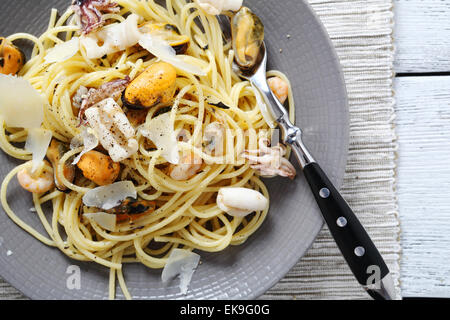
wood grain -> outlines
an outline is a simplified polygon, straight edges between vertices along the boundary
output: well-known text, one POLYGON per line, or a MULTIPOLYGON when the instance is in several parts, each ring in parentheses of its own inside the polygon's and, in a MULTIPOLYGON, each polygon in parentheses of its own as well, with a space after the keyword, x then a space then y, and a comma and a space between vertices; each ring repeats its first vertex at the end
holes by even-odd
POLYGON ((450 72, 450 1, 434 0, 395 0, 394 10, 395 14, 395 31, 394 35, 396 46, 396 59, 395 68, 397 73, 418 73, 441 72, 450 72))
POLYGON ((449 259, 450 237, 450 117, 450 77, 415 77, 397 78, 395 84, 397 100, 397 117, 396 121, 399 146, 398 173, 397 183, 399 208, 402 233, 402 252, 401 273, 402 292, 404 297, 450 297, 450 266, 449 259))

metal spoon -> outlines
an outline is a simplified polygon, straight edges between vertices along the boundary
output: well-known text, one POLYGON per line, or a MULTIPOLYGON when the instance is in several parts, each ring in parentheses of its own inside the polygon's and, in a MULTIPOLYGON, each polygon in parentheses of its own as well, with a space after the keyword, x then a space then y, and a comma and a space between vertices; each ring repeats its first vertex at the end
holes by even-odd
POLYGON ((274 95, 268 85, 266 76, 267 56, 265 44, 263 42, 257 62, 252 69, 241 68, 234 62, 233 69, 240 77, 249 81, 259 89, 275 121, 281 129, 283 142, 290 145, 303 171, 325 220, 340 250, 357 280, 373 299, 386 300, 395 300, 395 291, 393 281, 389 270, 382 257, 367 233, 349 206, 338 191, 333 185, 324 172, 303 143, 301 129, 292 124, 286 110, 274 95))

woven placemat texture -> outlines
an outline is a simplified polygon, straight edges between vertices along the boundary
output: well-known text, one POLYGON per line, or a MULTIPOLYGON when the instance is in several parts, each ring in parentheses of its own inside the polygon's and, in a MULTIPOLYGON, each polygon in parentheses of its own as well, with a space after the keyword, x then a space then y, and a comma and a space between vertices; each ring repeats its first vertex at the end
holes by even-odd
MULTIPOLYGON (((350 142, 348 162, 344 184, 341 191, 380 250, 390 269, 397 288, 398 298, 402 297, 399 286, 400 231, 395 190, 396 140, 394 124, 394 98, 392 89, 394 49, 392 40, 393 22, 392 0, 308 0, 324 24, 338 53, 342 66, 348 90, 350 114, 350 142)), ((268 292, 262 299, 368 299, 369 297, 355 280, 329 233, 325 226, 318 238, 309 251, 284 279, 268 292)), ((0 279, 0 299, 25 299, 18 291, 0 279)))
MULTIPOLYGON (((397 299, 401 298, 399 279, 400 239, 400 228, 395 187, 396 152, 397 147, 394 123, 395 112, 394 107, 395 102, 392 86, 394 74, 393 67, 394 54, 393 35, 393 1, 387 0, 308 0, 324 24, 338 53, 345 77, 349 99, 350 123, 350 139, 349 154, 344 183, 341 189, 343 195, 353 209, 382 254, 392 273, 397 291, 397 299)), ((265 299, 366 299, 370 298, 355 280, 332 238, 326 226, 322 231, 310 250, 283 280, 261 298, 265 299)))

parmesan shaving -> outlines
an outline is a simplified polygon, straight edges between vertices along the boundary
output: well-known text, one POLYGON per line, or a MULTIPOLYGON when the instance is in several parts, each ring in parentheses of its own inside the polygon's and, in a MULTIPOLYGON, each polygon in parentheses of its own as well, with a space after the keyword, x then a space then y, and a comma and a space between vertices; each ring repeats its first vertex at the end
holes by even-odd
POLYGON ((82 156, 90 151, 94 150, 99 144, 99 141, 93 129, 89 128, 84 128, 82 132, 77 136, 73 138, 71 142, 70 147, 72 150, 78 148, 82 146, 84 146, 84 148, 82 152, 75 158, 72 164, 75 165, 81 160, 82 156))
POLYGON ((98 224, 102 228, 107 230, 113 232, 116 230, 117 219, 116 215, 102 212, 97 212, 99 213, 87 213, 83 214, 84 217, 91 221, 93 221, 98 224))
POLYGON ((128 198, 137 198, 137 192, 134 185, 131 181, 122 181, 106 186, 98 187, 87 192, 83 197, 83 202, 86 206, 91 207, 99 208, 103 210, 109 210, 116 207, 128 198))
POLYGON ((170 113, 165 113, 145 123, 144 126, 140 128, 140 133, 145 137, 151 140, 161 152, 163 157, 169 162, 173 164, 177 164, 180 162, 179 151, 176 132, 174 130, 174 124, 171 118, 170 113))
POLYGON ((49 51, 45 58, 46 63, 50 63, 61 62, 65 61, 73 57, 79 50, 79 37, 75 37, 70 40, 66 42, 57 45, 49 51))
POLYGON ((42 163, 45 157, 52 138, 52 132, 53 131, 39 128, 33 128, 28 130, 28 135, 25 146, 25 150, 26 150, 32 153, 32 174, 36 171, 42 163))
POLYGON ((206 76, 206 72, 197 66, 189 63, 185 62, 182 57, 178 56, 175 51, 168 42, 155 36, 148 34, 143 34, 139 40, 139 44, 145 49, 163 61, 171 64, 175 67, 188 73, 200 76, 206 76))
POLYGON ((171 253, 163 270, 162 275, 162 281, 165 283, 177 276, 179 276, 180 281, 179 286, 180 290, 182 294, 186 294, 193 275, 200 261, 200 256, 197 254, 187 250, 181 249, 174 249, 171 253))
POLYGON ((8 127, 27 128, 25 129, 36 128, 40 128, 44 118, 44 100, 38 91, 32 87, 29 81, 28 81, 23 78, 10 75, 6 75, 0 74, 0 115, 3 119, 8 127))

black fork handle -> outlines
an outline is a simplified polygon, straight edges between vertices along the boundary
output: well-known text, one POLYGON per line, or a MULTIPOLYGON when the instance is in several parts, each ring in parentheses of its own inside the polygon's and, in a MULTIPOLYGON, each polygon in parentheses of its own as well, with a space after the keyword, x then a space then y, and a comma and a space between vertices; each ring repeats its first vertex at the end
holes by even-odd
POLYGON ((374 272, 378 272, 382 279, 390 272, 381 255, 364 228, 355 215, 347 203, 331 182, 318 163, 310 163, 305 166, 303 170, 306 178, 321 211, 325 221, 337 244, 340 250, 359 283, 364 286, 369 285, 372 280, 374 272))

